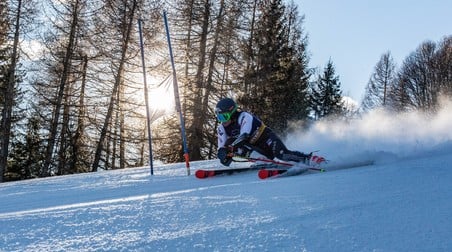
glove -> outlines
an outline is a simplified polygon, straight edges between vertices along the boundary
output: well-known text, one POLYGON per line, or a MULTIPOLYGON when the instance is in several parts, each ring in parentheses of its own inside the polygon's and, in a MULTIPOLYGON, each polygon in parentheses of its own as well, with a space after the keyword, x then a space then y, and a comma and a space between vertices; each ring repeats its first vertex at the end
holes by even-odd
POLYGON ((234 155, 237 156, 246 158, 250 157, 251 151, 250 149, 246 148, 236 148, 238 149, 234 151, 234 155))
POLYGON ((248 133, 244 133, 242 134, 238 137, 237 138, 231 145, 231 146, 236 147, 241 147, 245 144, 249 137, 249 134, 248 133))
POLYGON ((217 157, 218 157, 222 165, 229 166, 231 164, 232 160, 232 153, 228 151, 229 150, 225 147, 222 147, 218 149, 217 157))

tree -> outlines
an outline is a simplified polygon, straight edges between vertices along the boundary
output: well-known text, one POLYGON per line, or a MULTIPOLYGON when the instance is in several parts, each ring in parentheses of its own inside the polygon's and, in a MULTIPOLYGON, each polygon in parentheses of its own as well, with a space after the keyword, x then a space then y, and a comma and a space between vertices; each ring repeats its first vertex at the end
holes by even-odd
MULTIPOLYGON (((1 98, 2 105, 0 140, 0 182, 2 182, 4 173, 6 169, 11 135, 11 126, 13 122, 13 108, 17 93, 16 92, 16 87, 17 83, 16 74, 18 66, 19 50, 20 21, 22 17, 22 1, 19 0, 17 4, 16 11, 14 14, 13 26, 13 40, 11 48, 8 46, 9 42, 7 33, 3 32, 0 35, 0 57, 6 57, 5 64, 0 65, 2 77, 1 83, 2 99, 1 98), (9 47, 11 51, 8 50, 9 47)), ((8 31, 10 27, 8 27, 9 21, 7 16, 8 14, 5 1, 0 6, 0 17, 2 31, 8 31)))
POLYGON ((434 57, 435 59, 435 82, 437 82, 440 87, 440 92, 448 97, 452 97, 452 36, 446 36, 439 44, 434 57))
POLYGON ((42 161, 44 160, 45 150, 44 140, 39 133, 42 126, 42 119, 36 114, 29 117, 26 127, 26 132, 23 141, 17 141, 13 142, 11 151, 8 171, 6 177, 7 180, 27 179, 40 176, 42 161))
MULTIPOLYGON (((215 130, 215 119, 212 107, 218 99, 234 88, 235 81, 233 79, 236 75, 237 63, 239 56, 240 36, 239 32, 242 25, 239 21, 245 11, 246 1, 218 1, 204 0, 202 1, 177 1, 176 7, 170 10, 168 17, 171 28, 172 43, 175 56, 176 68, 179 64, 184 66, 178 77, 179 83, 183 83, 181 100, 183 113, 187 130, 187 140, 191 160, 197 160, 212 157, 212 150, 217 141, 212 141, 215 130)), ((179 152, 177 161, 183 161, 183 152, 179 152)), ((175 134, 173 140, 180 143, 179 134, 175 134)), ((167 132, 175 131, 168 126, 163 126, 167 132)), ((170 153, 166 150, 157 150, 163 153, 170 153)), ((173 154, 167 158, 174 158, 173 154)))
POLYGON ((121 36, 121 40, 119 52, 120 52, 120 56, 117 69, 116 67, 115 79, 108 104, 107 112, 101 130, 99 140, 97 144, 96 150, 92 167, 92 171, 97 171, 100 163, 105 141, 107 137, 108 130, 111 125, 111 121, 113 117, 113 111, 115 103, 118 102, 121 95, 121 90, 124 84, 124 73, 129 51, 128 50, 131 40, 132 26, 136 17, 138 8, 138 2, 135 0, 126 3, 121 10, 122 14, 121 21, 118 27, 118 31, 121 36))
POLYGON ((317 80, 312 88, 312 92, 310 96, 311 107, 314 114, 314 118, 318 120, 319 119, 324 118, 328 116, 338 116, 342 114, 344 110, 344 107, 342 99, 342 93, 339 80, 339 76, 335 76, 335 69, 333 64, 331 60, 329 60, 324 70, 322 75, 319 75, 317 80))
POLYGON ((402 109, 418 109, 426 111, 435 109, 437 105, 439 92, 441 88, 439 83, 435 79, 436 74, 435 68, 436 64, 435 60, 436 48, 436 43, 429 41, 423 43, 412 53, 405 59, 398 75, 398 80, 394 89, 398 91, 393 94, 398 95, 393 100, 400 101, 404 101, 397 103, 403 105, 402 109))
POLYGON ((451 66, 452 58, 451 54, 452 42, 452 37, 448 36, 443 39, 441 43, 437 43, 430 41, 423 42, 417 49, 406 58, 399 74, 399 82, 397 88, 402 89, 406 95, 407 104, 404 109, 420 109, 426 111, 433 111, 437 109, 439 104, 439 97, 444 94, 450 94, 452 84, 451 77, 452 68, 451 66))
POLYGON ((288 6, 286 14, 288 22, 287 27, 289 35, 289 49, 286 57, 287 61, 284 65, 286 66, 287 84, 284 97, 280 97, 282 103, 286 100, 291 101, 286 108, 280 107, 280 113, 287 116, 281 118, 287 122, 282 125, 283 129, 287 127, 287 123, 291 121, 297 121, 304 120, 308 117, 309 111, 309 102, 308 95, 309 79, 311 76, 311 71, 308 66, 309 62, 309 57, 307 51, 307 38, 304 34, 302 27, 304 16, 300 16, 297 8, 293 3, 288 6))
POLYGON ((390 52, 386 52, 386 53, 382 55, 379 61, 376 65, 373 73, 366 87, 365 94, 364 98, 363 98, 361 107, 365 110, 369 110, 373 108, 379 107, 383 107, 387 105, 387 100, 389 88, 392 86, 396 76, 395 68, 396 68, 395 64, 390 52))
POLYGON ((60 23, 55 23, 55 31, 52 35, 56 39, 49 53, 55 57, 49 59, 50 67, 52 71, 51 79, 46 79, 51 83, 43 83, 45 88, 53 89, 51 96, 46 98, 50 100, 53 108, 49 126, 49 131, 44 163, 41 172, 41 176, 48 176, 56 170, 56 174, 61 174, 66 158, 61 156, 66 148, 66 141, 72 137, 67 136, 70 122, 69 118, 70 94, 72 93, 74 76, 73 75, 74 61, 79 47, 78 42, 81 35, 80 23, 82 22, 83 9, 86 8, 86 3, 82 0, 74 0, 76 1, 61 4, 59 3, 51 3, 57 15, 63 21, 60 23), (55 160, 55 150, 59 145, 60 152, 58 156, 55 160), (53 82, 58 83, 52 88, 53 82), (67 33, 61 32, 67 30, 67 33))
POLYGON ((190 136, 190 142, 191 148, 190 155, 193 160, 199 160, 202 158, 201 153, 201 149, 204 145, 204 139, 203 135, 204 129, 204 125, 206 121, 208 98, 212 89, 212 68, 215 62, 216 51, 218 47, 218 34, 223 23, 224 0, 221 0, 218 15, 217 26, 214 32, 215 34, 210 59, 207 50, 207 46, 209 31, 209 25, 211 22, 211 4, 209 0, 205 0, 202 9, 199 13, 201 22, 200 27, 199 40, 199 50, 194 81, 193 96, 189 99, 193 105, 192 110, 193 119, 190 126, 188 128, 188 133, 190 136), (206 79, 205 72, 208 72, 209 76, 206 79))
MULTIPOLYGON (((2 1, 0 4, 0 91, 0 108, 3 112, 7 105, 6 103, 7 95, 7 88, 9 84, 8 72, 9 64, 9 52, 8 54, 10 48, 8 38, 9 22, 8 18, 7 5, 7 1, 2 1)), ((9 145, 9 141, 6 139, 9 134, 6 130, 3 125, 3 114, 1 115, 2 126, 0 130, 0 141, 1 145, 0 156, 0 183, 3 182, 3 179, 7 164, 7 150, 3 149, 9 145)), ((8 112, 5 110, 6 114, 8 112)), ((5 122, 6 125, 6 119, 5 122)))
POLYGON ((249 44, 245 49, 245 56, 253 61, 246 65, 243 81, 246 87, 246 92, 239 99, 240 104, 257 114, 272 128, 282 135, 286 131, 290 121, 302 119, 307 117, 307 92, 309 73, 307 68, 308 58, 306 54, 306 41, 301 26, 303 18, 299 18, 297 8, 293 5, 287 7, 280 0, 263 1, 258 7, 259 11, 252 43, 253 53, 249 52, 249 44))

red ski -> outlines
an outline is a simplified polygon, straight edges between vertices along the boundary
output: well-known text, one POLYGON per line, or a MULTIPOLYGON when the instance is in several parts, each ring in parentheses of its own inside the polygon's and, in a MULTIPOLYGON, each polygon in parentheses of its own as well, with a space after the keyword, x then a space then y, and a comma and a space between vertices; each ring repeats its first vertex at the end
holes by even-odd
POLYGON ((263 169, 258 172, 258 176, 260 179, 264 179, 275 176, 279 175, 287 171, 287 169, 263 169))
MULTIPOLYGON (((201 179, 222 175, 231 175, 237 173, 249 171, 254 170, 259 170, 258 176, 262 179, 278 175, 281 176, 283 175, 280 175, 289 171, 285 176, 290 176, 302 173, 306 170, 325 171, 320 168, 308 167, 310 168, 302 167, 294 167, 294 163, 279 161, 263 158, 253 158, 247 157, 242 159, 249 162, 262 162, 264 163, 254 164, 248 167, 236 168, 208 169, 200 169, 195 172, 195 177, 201 179)), ((314 156, 311 158, 311 162, 314 161, 314 163, 319 164, 326 160, 322 157, 314 156)), ((242 161, 236 161, 239 162, 244 162, 242 161)))
POLYGON ((216 176, 221 175, 231 175, 235 173, 243 172, 252 170, 259 169, 260 168, 252 167, 244 167, 240 168, 234 168, 224 169, 208 170, 200 169, 195 172, 196 179, 197 178, 202 179, 216 176))
POLYGON ((321 168, 313 167, 291 167, 293 168, 279 169, 275 168, 265 169, 261 169, 258 173, 258 177, 261 179, 266 179, 272 177, 277 177, 294 176, 302 174, 308 171, 312 171, 325 172, 325 170, 321 168))
POLYGON ((254 164, 250 166, 237 168, 233 168, 211 169, 198 169, 195 173, 195 177, 201 179, 217 176, 222 175, 230 175, 243 172, 255 170, 265 169, 269 169, 274 168, 274 169, 281 168, 281 166, 274 164, 268 163, 270 164, 254 164))

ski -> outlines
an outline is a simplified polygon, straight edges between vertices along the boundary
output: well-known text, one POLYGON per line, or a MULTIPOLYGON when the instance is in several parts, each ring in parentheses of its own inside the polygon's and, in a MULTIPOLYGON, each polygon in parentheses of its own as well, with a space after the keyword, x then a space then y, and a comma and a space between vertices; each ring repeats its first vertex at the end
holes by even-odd
MULTIPOLYGON (((293 167, 297 163, 292 163, 262 158, 238 157, 241 161, 235 160, 237 162, 255 162, 255 164, 246 167, 234 168, 208 169, 198 169, 195 173, 195 177, 201 179, 223 175, 230 175, 243 172, 254 170, 259 170, 258 175, 262 179, 278 175, 281 176, 289 170, 291 171, 284 176, 288 176, 295 175, 301 171, 299 171, 300 167, 293 167)), ((326 160, 322 157, 315 156, 310 160, 317 164, 319 164, 326 160), (314 161, 314 157, 316 158, 314 161)), ((307 171, 308 170, 324 171, 323 169, 314 167, 308 167, 307 171)), ((306 166, 301 167, 302 170, 306 169, 306 166)))
POLYGON ((258 173, 258 177, 261 179, 266 179, 270 177, 273 177, 284 173, 289 169, 260 169, 258 173))
POLYGON ((232 175, 238 173, 255 170, 266 169, 276 169, 281 167, 275 164, 253 164, 253 165, 245 167, 220 169, 198 169, 195 173, 195 177, 201 179, 218 176, 223 175, 232 175))
POLYGON ((308 171, 312 171, 325 172, 325 170, 321 168, 313 167, 292 167, 290 168, 283 169, 279 168, 275 168, 263 169, 259 170, 258 175, 259 179, 265 179, 273 177, 280 177, 293 176, 300 175, 308 171))
POLYGON ((364 161, 349 162, 343 163, 329 164, 325 164, 321 167, 297 166, 282 168, 273 168, 261 169, 258 173, 259 178, 264 179, 275 177, 283 177, 299 175, 304 173, 308 171, 317 171, 319 172, 332 171, 366 166, 375 164, 373 160, 362 160, 364 161))
POLYGON ((255 169, 256 168, 250 167, 241 167, 243 168, 238 168, 220 169, 216 169, 212 170, 206 169, 208 170, 202 169, 198 169, 195 173, 196 178, 202 179, 216 176, 221 175, 231 175, 231 174, 243 172, 248 171, 255 169))

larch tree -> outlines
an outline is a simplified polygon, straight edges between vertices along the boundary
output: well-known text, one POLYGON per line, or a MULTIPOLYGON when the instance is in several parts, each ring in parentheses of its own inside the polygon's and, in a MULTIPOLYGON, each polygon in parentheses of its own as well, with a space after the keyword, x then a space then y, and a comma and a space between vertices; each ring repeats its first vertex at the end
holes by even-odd
MULTIPOLYGON (((109 130, 113 125, 113 130, 119 129, 121 133, 116 133, 116 135, 120 134, 120 137, 123 137, 123 115, 121 114, 115 117, 120 124, 118 128, 114 127, 116 124, 112 124, 116 106, 117 112, 121 113, 121 102, 123 101, 125 76, 127 61, 130 56, 129 47, 132 42, 132 34, 137 15, 139 2, 136 0, 121 2, 121 3, 113 1, 107 2, 107 7, 110 7, 112 12, 108 15, 113 18, 112 22, 117 28, 116 33, 119 39, 118 42, 119 47, 115 48, 110 48, 118 52, 118 62, 113 62, 114 70, 113 68, 114 81, 108 101, 106 105, 107 109, 105 117, 101 127, 99 139, 97 143, 96 149, 92 166, 92 171, 97 171, 101 161, 103 151, 107 149, 105 144, 109 134, 109 130), (117 11, 121 14, 114 17, 112 14, 117 11), (119 8, 117 9, 111 8, 115 6, 119 8)), ((122 158, 120 167, 124 166, 123 157, 122 158)), ((124 146, 122 146, 120 152, 124 151, 124 146)), ((121 144, 124 139, 121 139, 121 144)))
POLYGON ((436 62, 436 70, 437 74, 435 75, 436 81, 440 84, 441 93, 448 97, 452 97, 452 36, 446 36, 439 44, 436 54, 435 58, 436 62))
POLYGON ((8 8, 7 1, 2 1, 0 4, 0 91, 0 106, 2 113, 1 121, 0 138, 0 183, 3 182, 3 178, 7 167, 7 160, 8 152, 10 131, 6 128, 11 124, 10 115, 11 117, 10 107, 12 107, 12 101, 6 101, 12 97, 8 92, 12 92, 10 85, 9 73, 10 65, 10 54, 11 44, 9 39, 8 32, 10 29, 10 21, 8 17, 8 8))
MULTIPOLYGON (((187 130, 187 140, 191 160, 198 160, 212 157, 213 150, 216 144, 215 137, 215 120, 213 108, 218 98, 232 88, 234 76, 232 72, 237 69, 235 59, 239 57, 240 38, 237 34, 239 30, 239 20, 243 14, 242 9, 245 1, 218 1, 205 0, 201 1, 177 1, 177 5, 168 15, 171 31, 171 36, 177 71, 182 91, 181 102, 187 130)), ((183 161, 183 153, 181 147, 166 144, 179 151, 178 159, 172 161, 183 161)), ((178 125, 168 124, 168 131, 181 128, 178 125)), ((180 143, 180 134, 174 134, 173 142, 180 143)), ((177 120, 168 120, 174 122, 177 120)))
POLYGON ((40 73, 40 78, 36 78, 34 85, 37 99, 34 103, 47 124, 47 144, 44 160, 41 171, 41 176, 48 176, 54 174, 62 174, 73 173, 77 171, 70 171, 67 167, 75 167, 68 163, 68 155, 78 155, 67 148, 71 147, 70 142, 73 137, 71 129, 71 125, 75 125, 77 116, 75 108, 78 97, 76 91, 79 80, 76 69, 79 69, 82 62, 79 58, 81 49, 80 42, 83 32, 83 20, 86 9, 86 1, 82 0, 75 0, 68 2, 59 2, 49 1, 47 8, 52 11, 47 12, 47 16, 48 20, 58 20, 61 22, 53 22, 46 35, 44 44, 46 45, 44 57, 42 61, 44 72, 40 73))
POLYGON ((439 44, 432 41, 425 41, 413 52, 405 59, 397 75, 397 80, 393 86, 390 98, 392 102, 393 108, 401 111, 408 110, 437 111, 441 96, 447 96, 451 94, 451 89, 452 83, 451 79, 452 65, 451 53, 452 49, 451 36, 446 36, 439 44))
POLYGON ((440 88, 439 84, 435 82, 435 72, 434 68, 435 64, 435 57, 436 45, 434 42, 428 41, 422 44, 404 60, 398 75, 397 88, 406 96, 403 109, 410 110, 417 109, 426 111, 434 109, 437 104, 437 101, 440 88))
POLYGON ((384 107, 387 105, 388 97, 388 93, 395 79, 396 75, 396 66, 390 52, 386 52, 386 53, 382 55, 379 61, 374 68, 374 71, 371 76, 365 90, 365 94, 361 106, 365 110, 370 110, 377 107, 384 107))
POLYGON ((1 90, 0 101, 1 115, 0 126, 0 182, 2 182, 4 173, 7 171, 8 157, 10 150, 11 140, 13 136, 12 127, 15 121, 18 120, 13 113, 17 104, 17 99, 19 98, 18 85, 22 79, 22 75, 20 69, 19 59, 20 55, 20 40, 24 26, 23 22, 27 19, 26 16, 32 9, 28 8, 33 2, 29 1, 20 0, 15 3, 15 6, 9 6, 6 0, 0 4, 0 58, 2 59, 0 65, 0 86, 1 90))

